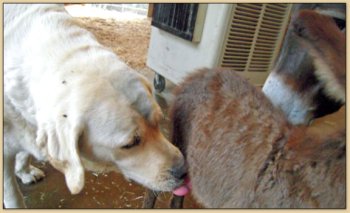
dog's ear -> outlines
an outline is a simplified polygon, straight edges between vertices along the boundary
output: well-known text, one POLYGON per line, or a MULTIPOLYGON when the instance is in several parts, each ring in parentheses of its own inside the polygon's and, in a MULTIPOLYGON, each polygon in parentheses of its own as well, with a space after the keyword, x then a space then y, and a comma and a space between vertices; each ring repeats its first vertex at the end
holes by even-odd
POLYGON ((129 79, 128 83, 122 89, 124 94, 135 110, 139 113, 148 121, 153 125, 157 124, 161 118, 162 112, 159 106, 153 97, 151 87, 147 80, 142 76, 138 76, 137 78, 133 78, 129 79))
POLYGON ((81 125, 70 125, 68 119, 65 121, 61 121, 65 119, 64 117, 51 125, 40 125, 38 129, 37 136, 37 143, 45 152, 46 156, 53 167, 57 169, 62 172, 65 176, 66 183, 69 189, 72 194, 76 194, 80 192, 84 185, 84 169, 79 156, 78 149, 78 141, 83 129, 81 125))

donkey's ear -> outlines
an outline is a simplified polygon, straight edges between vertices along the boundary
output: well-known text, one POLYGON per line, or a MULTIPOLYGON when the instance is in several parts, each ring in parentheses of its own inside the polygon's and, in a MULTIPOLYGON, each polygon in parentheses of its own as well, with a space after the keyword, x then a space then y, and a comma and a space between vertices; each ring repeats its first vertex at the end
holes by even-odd
POLYGON ((52 125, 47 125, 39 127, 37 137, 37 144, 43 148, 46 152, 47 157, 52 166, 62 172, 65 176, 66 183, 69 189, 72 194, 76 194, 80 192, 84 185, 84 169, 81 162, 79 155, 78 148, 78 141, 83 129, 80 125, 69 125, 68 122, 69 121, 63 122, 58 121, 52 125))

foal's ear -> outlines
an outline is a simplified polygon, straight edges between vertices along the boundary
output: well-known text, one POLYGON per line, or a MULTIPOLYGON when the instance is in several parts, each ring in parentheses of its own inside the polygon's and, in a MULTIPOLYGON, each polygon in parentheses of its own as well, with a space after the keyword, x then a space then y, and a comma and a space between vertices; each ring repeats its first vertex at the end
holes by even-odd
POLYGON ((78 125, 69 125, 69 121, 64 121, 62 122, 58 121, 49 126, 48 125, 39 127, 37 137, 37 141, 38 145, 45 149, 47 157, 52 166, 63 173, 65 176, 66 183, 69 189, 72 194, 76 194, 80 192, 84 185, 84 169, 81 162, 79 155, 78 148, 78 143, 79 137, 82 132, 82 126, 78 125))

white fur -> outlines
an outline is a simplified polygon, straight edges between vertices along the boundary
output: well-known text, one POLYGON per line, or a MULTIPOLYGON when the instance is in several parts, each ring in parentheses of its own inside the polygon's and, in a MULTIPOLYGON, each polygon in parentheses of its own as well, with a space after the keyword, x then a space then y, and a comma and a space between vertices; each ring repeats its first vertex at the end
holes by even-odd
POLYGON ((340 101, 345 104, 345 88, 343 88, 341 84, 339 84, 334 75, 327 63, 320 59, 316 57, 314 59, 314 64, 316 68, 316 69, 315 73, 319 80, 324 83, 325 90, 329 97, 332 97, 339 101, 340 101))
POLYGON ((159 131, 157 124, 161 111, 151 94, 149 83, 140 75, 126 66, 114 53, 97 42, 92 34, 78 26, 62 5, 46 4, 4 4, 4 143, 4 203, 7 208, 25 207, 23 199, 15 179, 15 167, 18 176, 35 181, 43 177, 43 173, 29 166, 28 159, 28 153, 40 160, 47 160, 57 169, 64 173, 69 190, 74 194, 79 193, 84 185, 84 161, 93 162, 96 169, 109 168, 120 171, 127 177, 156 190, 171 190, 181 182, 176 179, 168 172, 174 165, 183 164, 183 158, 178 149, 168 142, 159 131), (124 145, 132 143, 134 135, 139 135, 143 141, 139 146, 129 150, 121 149, 124 145), (18 156, 16 166, 15 161, 17 153, 23 156, 18 156))
POLYGON ((309 112, 313 109, 310 109, 310 103, 308 103, 308 99, 302 98, 298 93, 291 89, 288 85, 284 83, 280 76, 276 75, 275 72, 271 72, 266 81, 262 89, 263 92, 274 105, 274 106, 279 107, 283 110, 287 117, 290 123, 295 124, 303 124, 308 123, 311 118, 309 112))

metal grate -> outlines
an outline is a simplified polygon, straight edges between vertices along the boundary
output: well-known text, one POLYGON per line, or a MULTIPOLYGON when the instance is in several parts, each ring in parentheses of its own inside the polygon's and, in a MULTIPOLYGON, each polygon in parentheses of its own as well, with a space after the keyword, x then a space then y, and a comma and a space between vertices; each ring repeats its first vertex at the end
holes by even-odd
POLYGON ((291 4, 285 4, 267 3, 263 4, 255 3, 254 4, 248 3, 246 4, 236 4, 232 10, 230 25, 227 32, 222 54, 220 58, 221 67, 228 67, 240 72, 264 72, 268 73, 272 67, 274 61, 276 57, 285 32, 290 14, 291 4))
POLYGON ((154 4, 154 8, 152 20, 152 25, 187 40, 192 41, 193 39, 198 9, 198 4, 190 3, 192 4, 183 4, 165 3, 163 4, 154 4))

